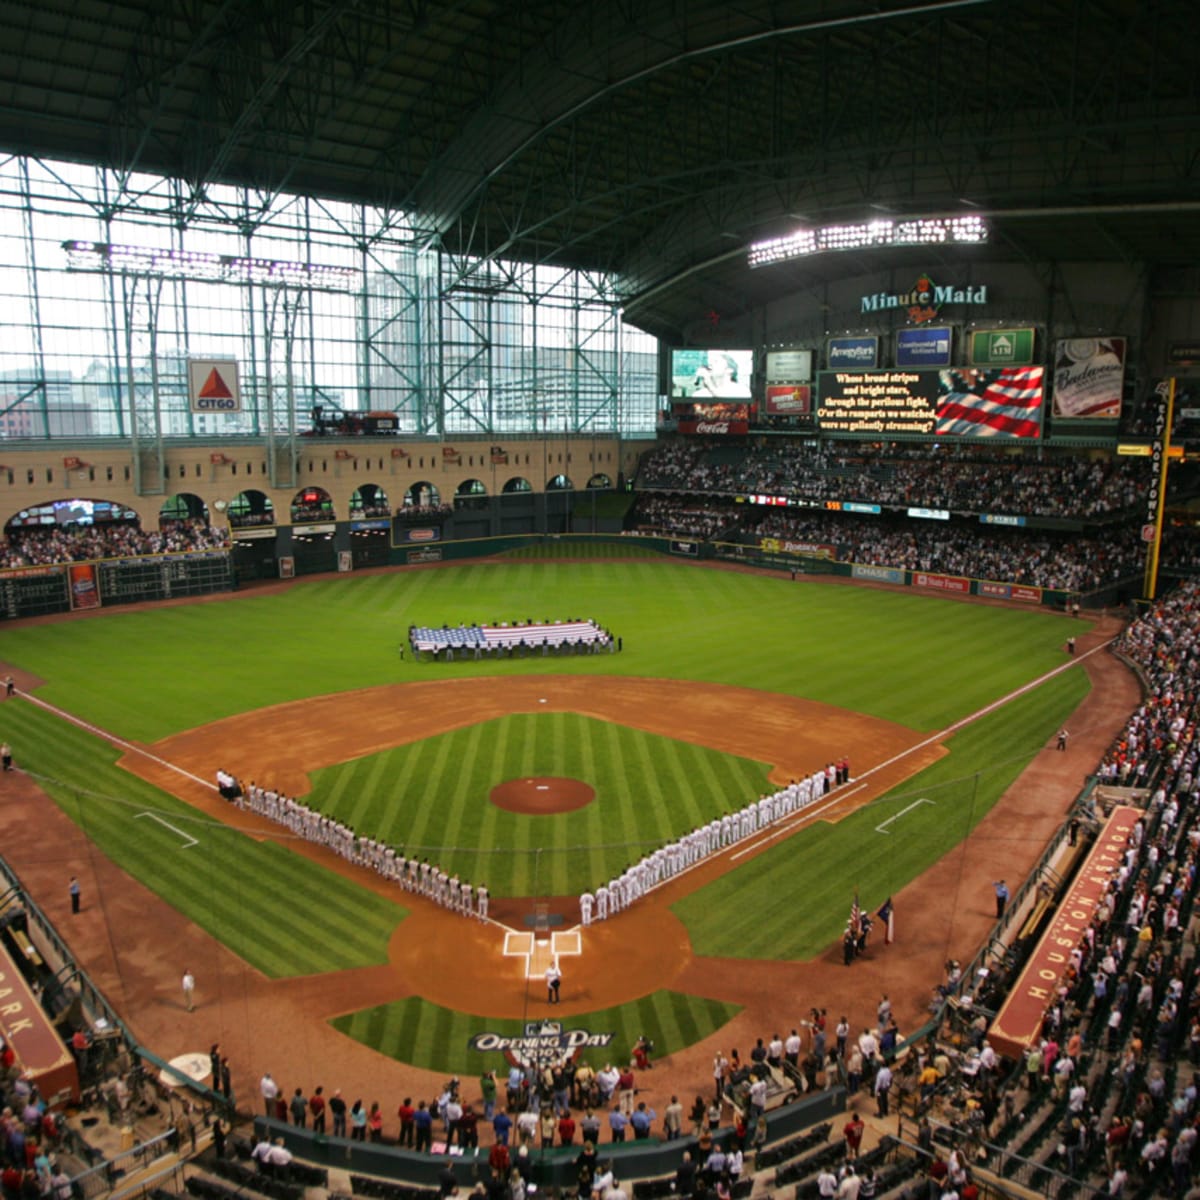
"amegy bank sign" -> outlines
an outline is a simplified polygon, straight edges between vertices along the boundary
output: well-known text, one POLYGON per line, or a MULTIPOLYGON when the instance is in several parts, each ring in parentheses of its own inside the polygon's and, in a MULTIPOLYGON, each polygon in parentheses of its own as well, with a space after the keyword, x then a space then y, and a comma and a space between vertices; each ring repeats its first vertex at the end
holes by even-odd
POLYGON ((509 1062, 520 1066, 541 1065, 572 1059, 585 1049, 604 1049, 614 1041, 615 1032, 597 1033, 584 1029, 564 1029, 561 1023, 554 1021, 527 1022, 521 1035, 509 1036, 487 1031, 475 1034, 468 1040, 468 1048, 484 1052, 497 1051, 504 1053, 509 1062))

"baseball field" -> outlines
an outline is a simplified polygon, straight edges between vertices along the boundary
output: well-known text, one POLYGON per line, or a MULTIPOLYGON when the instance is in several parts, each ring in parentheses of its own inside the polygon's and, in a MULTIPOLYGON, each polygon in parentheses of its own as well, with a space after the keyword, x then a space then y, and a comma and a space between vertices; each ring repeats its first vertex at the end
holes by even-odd
MULTIPOLYGON (((528 932, 536 906, 562 934, 578 924, 577 899, 661 844, 846 755, 854 780, 799 819, 724 854, 588 931, 567 967, 564 1012, 616 1033, 614 1056, 647 1031, 667 1054, 704 1041, 740 1011, 721 973, 804 963, 836 946, 855 892, 868 912, 951 854, 1087 695, 1088 677, 1064 652, 1064 618, 1058 614, 641 558, 513 560, 315 580, 216 600, 17 625, 6 630, 3 659, 22 676, 22 696, 0 707, 0 730, 22 768, 81 832, 80 838, 243 963, 267 986, 303 980, 310 1014, 337 1038, 423 1069, 464 1073, 500 1063, 466 1047, 472 1032, 519 1027, 538 990, 527 959, 504 954, 503 931, 528 932), (493 924, 451 915, 217 798, 210 784, 218 767, 300 798, 323 813, 491 889, 493 924), (430 625, 591 617, 623 640, 620 654, 427 663, 403 651, 409 624, 430 625), (582 807, 503 808, 493 789, 519 780, 565 780, 592 793, 582 807)), ((151 925, 111 933, 116 957, 172 954, 151 925)), ((172 961, 157 989, 167 995, 176 971, 172 961)), ((78 847, 61 851, 64 871, 74 866, 78 847)))

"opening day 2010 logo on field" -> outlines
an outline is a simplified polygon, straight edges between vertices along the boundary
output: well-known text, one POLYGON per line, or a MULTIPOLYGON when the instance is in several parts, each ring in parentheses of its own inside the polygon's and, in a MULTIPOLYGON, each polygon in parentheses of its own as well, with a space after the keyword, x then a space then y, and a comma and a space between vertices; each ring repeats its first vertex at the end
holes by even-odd
POLYGON ((525 1023, 523 1035, 508 1036, 489 1031, 474 1034, 468 1041, 469 1049, 487 1052, 500 1050, 511 1064, 523 1067, 572 1060, 585 1049, 603 1049, 609 1046, 615 1038, 615 1032, 595 1033, 585 1029, 565 1030, 560 1022, 545 1020, 525 1023))

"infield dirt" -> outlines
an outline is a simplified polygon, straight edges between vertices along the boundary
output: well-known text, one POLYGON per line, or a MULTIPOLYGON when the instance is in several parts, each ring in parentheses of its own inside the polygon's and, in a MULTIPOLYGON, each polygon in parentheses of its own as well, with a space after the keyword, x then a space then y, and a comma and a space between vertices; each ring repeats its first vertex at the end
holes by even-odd
MULTIPOLYGON (((303 978, 269 981, 104 858, 80 830, 25 777, 15 773, 3 779, 6 857, 69 941, 79 960, 145 1043, 166 1058, 218 1042, 230 1058, 241 1108, 257 1107, 257 1078, 268 1069, 285 1088, 341 1087, 348 1098, 380 1099, 391 1120, 401 1097, 429 1098, 443 1081, 432 1073, 390 1061, 332 1030, 329 1017, 412 995, 483 1017, 548 1015, 538 981, 525 981, 519 961, 502 957, 499 930, 404 895, 413 914, 396 929, 385 965, 303 978), (186 1013, 179 989, 185 967, 197 976, 196 1012, 186 1013), (83 882, 83 912, 72 917, 66 888, 72 873, 83 882)), ((894 897, 899 931, 896 946, 877 945, 847 970, 836 947, 807 963, 728 960, 694 956, 684 928, 668 908, 674 900, 729 869, 728 854, 716 856, 587 934, 582 957, 565 962, 560 1018, 627 1001, 664 986, 742 1005, 744 1011, 718 1034, 663 1061, 638 1081, 642 1096, 661 1112, 672 1092, 683 1098, 711 1090, 709 1066, 716 1048, 749 1050, 755 1038, 792 1029, 813 1005, 863 1026, 886 991, 904 1031, 919 1025, 946 957, 969 958, 992 926, 991 881, 1000 869, 1012 880, 1028 873, 1084 779, 1139 698, 1135 678, 1109 654, 1094 654, 1078 665, 1090 675, 1093 689, 1073 719, 1070 752, 1043 751, 963 844, 894 897)), ((511 712, 555 710, 579 712, 771 762, 779 784, 847 753, 856 772, 896 759, 845 802, 847 812, 913 773, 943 752, 935 743, 901 757, 924 738, 899 726, 781 696, 661 680, 554 677, 550 679, 432 681, 334 696, 271 708, 169 738, 146 749, 208 781, 219 766, 302 796, 310 770, 511 712)), ((231 807, 206 786, 138 754, 126 756, 125 767, 219 818, 264 838, 280 836, 278 828, 231 807)), ((319 848, 300 843, 294 849, 384 895, 395 887, 319 848)), ((528 903, 497 900, 491 915, 514 926, 525 918, 528 903)), ((1079 643, 1079 654, 1113 637, 1117 623, 1103 620, 1079 643)), ((298 905, 320 905, 315 895, 294 898, 298 905)))

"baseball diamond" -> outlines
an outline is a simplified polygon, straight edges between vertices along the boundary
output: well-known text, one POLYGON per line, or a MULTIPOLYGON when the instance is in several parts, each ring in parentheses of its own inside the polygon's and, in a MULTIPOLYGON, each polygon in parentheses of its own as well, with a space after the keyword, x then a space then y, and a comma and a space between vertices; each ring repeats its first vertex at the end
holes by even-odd
MULTIPOLYGON (((249 1073, 286 1060, 271 1013, 288 1010, 287 1045, 322 1046, 343 1065, 359 1061, 375 1081, 381 1068, 331 1038, 341 1028, 366 1046, 409 1057, 396 1079, 421 1081, 421 1070, 471 1070, 464 1041, 482 1021, 519 1018, 540 1010, 537 971, 504 941, 530 927, 537 897, 561 930, 579 926, 577 897, 554 885, 570 862, 586 870, 604 836, 615 842, 616 862, 636 858, 669 835, 672 810, 680 833, 696 819, 688 814, 736 806, 844 755, 852 763, 853 781, 822 798, 814 825, 804 813, 710 857, 605 922, 584 929, 577 953, 556 955, 564 970, 562 1012, 616 1022, 619 1049, 629 1050, 639 1022, 652 1021, 662 1054, 702 1055, 706 1040, 738 1038, 733 1027, 760 1028, 787 994, 838 992, 823 980, 822 949, 837 938, 848 887, 860 886, 869 902, 894 892, 903 913, 909 888, 921 889, 921 870, 973 837, 1007 784, 1084 696, 1075 686, 1098 661, 1084 649, 1069 669, 946 737, 788 693, 661 677, 665 663, 703 673, 729 652, 710 634, 704 657, 664 658, 642 612, 661 608, 639 566, 640 596, 609 622, 613 628, 636 629, 646 675, 576 674, 580 659, 488 664, 491 675, 432 678, 433 664, 388 664, 398 682, 277 702, 187 729, 188 706, 213 700, 212 680, 176 680, 169 720, 180 732, 106 752, 91 732, 53 729, 62 722, 31 702, 2 710, 9 739, 55 747, 41 760, 33 748, 25 759, 79 831, 61 834, 67 845, 84 835, 97 839, 118 864, 142 874, 119 825, 155 809, 163 836, 150 853, 171 857, 150 885, 217 937, 214 943, 194 927, 185 936, 191 962, 206 962, 222 1037, 228 1045, 245 1038, 249 1073), (501 858, 529 866, 508 885, 494 887, 487 922, 454 915, 216 796, 210 781, 217 763, 306 799, 373 835, 384 812, 401 818, 386 828, 389 840, 421 828, 422 856, 450 861, 467 846, 468 813, 485 814, 478 834, 498 852, 501 829, 509 846, 501 858), (549 778, 561 772, 565 738, 552 735, 540 760, 529 732, 505 739, 504 724, 523 712, 525 722, 584 721, 565 742, 583 741, 581 767, 570 759, 574 784, 601 789, 586 808, 548 814, 517 812, 486 819, 492 787, 525 776, 504 763, 529 761, 549 778), (344 938, 329 906, 350 903, 365 917, 379 903, 368 896, 388 897, 395 906, 373 918, 395 929, 375 950, 346 943, 322 965, 322 938, 344 938), (828 841, 845 820, 860 811, 871 829, 890 812, 909 812, 884 851, 863 844, 863 833, 851 833, 843 852, 828 841), (695 938, 727 948, 731 937, 751 948, 735 977, 778 978, 757 994, 696 952, 695 938), (622 765, 618 778, 604 784, 594 765, 613 732, 644 730, 665 741, 645 745, 613 743, 622 765), (239 858, 235 830, 308 866, 276 876, 279 867, 239 858), (574 825, 613 798, 601 794, 616 789, 627 793, 578 848, 574 825), (672 1015, 730 1001, 715 1025, 690 1019, 673 1032, 672 1015), (274 928, 293 931, 308 953, 272 949, 274 928), (392 1041, 390 1005, 408 1004, 400 1027, 425 1031, 392 1041), (680 753, 701 744, 727 757, 705 767, 680 753), (132 775, 146 782, 133 814, 120 807, 132 775), (212 897, 217 889, 237 895, 233 908, 214 919, 212 897), (765 764, 748 777, 714 765, 752 760, 765 764), (744 916, 773 930, 767 946, 745 928, 744 916), (1051 700, 1008 726, 1008 717, 1043 694, 1051 700), (430 747, 430 757, 389 763, 387 755, 430 747), (466 1013, 461 1038, 436 1013, 466 1013), (179 870, 201 888, 190 900, 180 893, 179 870), (437 748, 447 735, 476 739, 455 750, 437 748), (913 810, 910 787, 940 800, 913 810), (548 821, 533 845, 521 821, 548 821), (79 780, 69 770, 76 735, 81 743, 79 780), (998 725, 979 748, 967 743, 988 725, 998 725), (180 797, 190 818, 167 806, 168 795, 180 797), (265 874, 266 889, 250 893, 248 879, 265 874), (696 798, 680 808, 681 792, 690 781, 696 798), (363 769, 341 783, 342 763, 363 769), (352 894, 343 896, 332 878, 352 882, 352 894), (506 740, 517 759, 504 758, 498 746, 506 740), (253 970, 254 963, 277 980, 273 986, 253 970), (649 800, 654 811, 637 815, 639 801, 649 800), (199 843, 184 850, 178 830, 199 843), (481 765, 478 782, 462 772, 481 765), (353 1014, 377 1013, 364 1025, 353 1014), (622 1004, 641 1015, 624 1018, 622 1004), (24 716, 29 727, 9 728, 24 716)), ((959 622, 976 636, 982 619, 1027 641, 1031 660, 1012 680, 1032 681, 1031 667, 1059 660, 1060 618, 931 598, 918 601, 908 639, 924 628, 932 635, 919 652, 907 643, 889 654, 881 641, 867 680, 887 695, 882 708, 897 711, 893 690, 911 697, 915 713, 923 710, 917 682, 941 696, 960 668, 946 652, 959 622)), ((657 586, 673 588, 683 572, 694 601, 704 611, 735 582, 756 605, 782 594, 794 617, 808 632, 806 655, 824 647, 826 662, 811 661, 802 681, 757 661, 763 682, 833 696, 854 667, 818 629, 825 598, 843 589, 796 592, 787 584, 750 574, 733 577, 701 567, 666 565, 657 586)), ((55 660, 70 653, 85 699, 91 684, 136 653, 151 624, 160 651, 179 612, 146 610, 105 619, 112 631, 91 649, 78 643, 77 625, 52 623, 14 631, 24 660, 48 680, 30 699, 52 694, 64 704, 69 692, 51 686, 55 660)), ((340 600, 368 620, 349 581, 300 584, 279 595, 240 598, 192 610, 187 636, 209 646, 232 640, 238 627, 264 618, 286 631, 290 610, 310 612, 313 588, 322 594, 322 611, 340 600)), ((159 995, 174 983, 145 967, 132 979, 129 962, 151 963, 161 952, 160 933, 144 918, 136 931, 118 921, 108 941, 116 958, 89 964, 112 985, 159 995)), ((242 646, 238 678, 227 703, 252 703, 256 688, 277 696, 275 645, 263 639, 242 646)), ((898 629, 912 601, 885 591, 856 593, 875 615, 863 616, 860 644, 873 620, 898 629)), ((145 678, 108 711, 110 732, 139 728, 148 714, 137 698, 155 687, 145 678)), ((96 883, 112 927, 112 906, 139 895, 138 908, 180 928, 137 884, 96 883)), ((463 878, 507 878, 476 849, 463 878)), ((541 588, 545 564, 513 565, 527 592, 541 588)), ((862 967, 891 976, 896 965, 881 946, 862 967)), ((915 947, 907 946, 901 971, 917 996, 926 981, 910 968, 915 947)), ((425 589, 457 588, 462 568, 431 577, 425 589)), ((1002 700, 993 687, 973 692, 963 672, 964 698, 1002 700)), ((306 694, 310 687, 285 663, 286 685, 306 694)), ((629 669, 632 651, 598 661, 629 669)), ((323 651, 310 632, 306 652, 319 661, 323 651)), ((585 875, 574 882, 576 892, 603 878, 585 875)), ((744 638, 737 628, 730 633, 735 655, 744 638)), ((1088 647, 1104 636, 1095 630, 1082 639, 1088 647)), ((939 701, 924 714, 947 712, 939 701)), ((1055 819, 1053 803, 1039 817, 1055 819)), ((888 984, 902 996, 902 979, 888 984)), ((176 1028, 166 1040, 188 1037, 176 1028)), ((417 1082, 393 1085, 420 1091, 417 1082)), ((1005 854, 1016 851, 1006 834, 1005 854)))
POLYGON ((396 1200, 481 1194, 487 1200, 764 1200, 978 1199, 979 1193, 1183 1197, 1195 1188, 1200 1147, 1200 721, 1200 267, 1194 5, 957 0, 618 4, 248 0, 0 0, 0 677, 0 970, 27 983, 0 1012, 1 1200, 222 1200, 258 1187, 275 1200, 396 1200))

